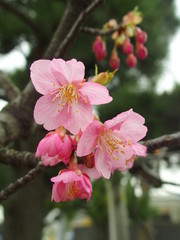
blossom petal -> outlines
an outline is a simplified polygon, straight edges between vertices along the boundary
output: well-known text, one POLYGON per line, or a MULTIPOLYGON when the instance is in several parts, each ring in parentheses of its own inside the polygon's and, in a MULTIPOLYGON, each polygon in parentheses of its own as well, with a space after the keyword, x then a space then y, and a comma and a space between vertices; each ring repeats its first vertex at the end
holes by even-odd
POLYGON ((96 146, 98 137, 102 128, 102 124, 99 121, 95 120, 89 125, 83 133, 78 144, 77 149, 77 156, 85 156, 89 154, 94 151, 94 150, 96 146))
POLYGON ((60 85, 58 83, 52 74, 51 71, 51 61, 49 60, 37 60, 32 64, 30 68, 31 72, 31 79, 34 86, 36 90, 40 93, 44 95, 55 90, 56 87, 60 85), (55 87, 54 85, 55 83, 55 87))
POLYGON ((131 115, 132 109, 130 109, 130 110, 119 114, 115 117, 110 120, 105 121, 104 124, 105 128, 113 130, 120 130, 121 125, 128 117, 130 113, 131 115))
POLYGON ((78 83, 82 82, 83 79, 85 74, 85 68, 83 63, 74 59, 67 61, 62 60, 64 59, 54 59, 52 60, 51 69, 53 74, 56 79, 63 85, 69 83, 78 83))
POLYGON ((107 160, 107 154, 99 148, 96 150, 95 157, 95 167, 99 173, 101 175, 105 178, 108 179, 110 178, 112 169, 107 160))
POLYGON ((59 108, 58 104, 54 103, 53 102, 53 97, 49 95, 45 95, 45 96, 40 97, 36 103, 34 111, 34 118, 37 124, 44 124, 44 128, 48 130, 52 130, 58 128, 59 126, 63 126, 67 119, 66 109, 62 109, 62 111, 60 112, 58 112, 59 108))
POLYGON ((147 147, 141 144, 137 143, 135 144, 133 144, 132 147, 133 150, 135 155, 138 156, 140 156, 145 157, 147 154, 147 147))
POLYGON ((106 87, 103 86, 97 83, 89 82, 85 82, 81 87, 79 90, 80 94, 84 96, 85 97, 87 96, 91 104, 94 105, 104 104, 108 103, 112 101, 112 97, 109 94, 109 92, 106 87))
POLYGON ((70 113, 68 114, 68 118, 66 122, 64 123, 64 127, 73 134, 78 134, 80 130, 80 128, 83 132, 87 127, 93 120, 93 112, 92 107, 89 103, 85 104, 84 102, 78 101, 78 103, 77 104, 73 103, 72 106, 71 110, 70 108, 70 113))

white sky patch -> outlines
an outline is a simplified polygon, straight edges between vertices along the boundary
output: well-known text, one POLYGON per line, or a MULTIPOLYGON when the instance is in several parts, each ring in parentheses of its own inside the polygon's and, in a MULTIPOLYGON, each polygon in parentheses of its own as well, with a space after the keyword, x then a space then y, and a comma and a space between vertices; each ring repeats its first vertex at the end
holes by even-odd
POLYGON ((22 43, 9 53, 5 55, 1 55, 0 53, 0 70, 3 71, 10 72, 16 70, 14 69, 22 68, 24 67, 26 63, 26 59, 25 56, 29 54, 30 48, 28 43, 26 42, 22 42, 22 43))

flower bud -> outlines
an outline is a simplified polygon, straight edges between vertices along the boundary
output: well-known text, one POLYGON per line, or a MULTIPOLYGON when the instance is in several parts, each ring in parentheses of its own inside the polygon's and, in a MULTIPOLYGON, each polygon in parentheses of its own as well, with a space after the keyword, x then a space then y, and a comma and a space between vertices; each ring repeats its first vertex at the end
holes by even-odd
POLYGON ((91 79, 92 82, 98 83, 104 86, 108 84, 112 79, 113 78, 115 73, 116 73, 118 69, 116 69, 112 72, 107 72, 109 71, 105 72, 102 72, 100 73, 96 76, 91 79))
POLYGON ((148 53, 147 49, 143 44, 139 43, 138 45, 137 43, 136 53, 137 57, 142 60, 143 60, 147 57, 148 53))
POLYGON ((94 157, 94 153, 90 153, 90 154, 84 157, 83 159, 85 164, 87 168, 93 168, 95 166, 94 157))
POLYGON ((93 44, 92 50, 95 54, 96 55, 96 59, 99 61, 103 60, 106 56, 107 54, 106 50, 106 46, 105 41, 102 40, 101 36, 97 36, 93 44))
POLYGON ((120 64, 120 58, 119 58, 116 50, 113 50, 111 55, 109 63, 112 68, 115 69, 119 68, 120 64))
POLYGON ((126 62, 128 66, 132 68, 136 66, 137 62, 137 58, 135 57, 133 53, 132 53, 128 55, 126 62))
POLYGON ((141 30, 140 28, 136 28, 136 40, 140 43, 144 44, 147 40, 147 33, 146 32, 141 30))
POLYGON ((124 53, 128 55, 129 54, 133 52, 133 46, 130 41, 129 39, 126 39, 123 45, 122 44, 122 49, 124 53))

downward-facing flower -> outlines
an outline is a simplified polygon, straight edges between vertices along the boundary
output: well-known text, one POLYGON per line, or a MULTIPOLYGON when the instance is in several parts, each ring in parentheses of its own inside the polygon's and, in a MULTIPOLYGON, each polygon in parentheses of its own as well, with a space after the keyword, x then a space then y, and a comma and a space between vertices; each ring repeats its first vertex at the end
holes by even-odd
POLYGON ((84 75, 84 64, 74 59, 69 61, 65 61, 62 59, 53 59, 52 61, 48 60, 39 60, 34 62, 31 66, 31 78, 34 85, 37 91, 43 95, 37 102, 35 106, 34 112, 34 116, 35 120, 38 124, 44 124, 44 128, 48 130, 53 130, 60 126, 64 126, 67 130, 74 134, 78 133, 80 129, 84 131, 87 126, 93 121, 93 114, 92 105, 96 105, 108 103, 112 100, 107 89, 99 84, 90 82, 85 82, 84 75))
POLYGON ((68 200, 74 201, 76 198, 83 199, 87 199, 88 202, 91 197, 92 193, 92 188, 91 181, 88 175, 82 172, 79 169, 75 170, 66 169, 61 171, 60 172, 58 176, 52 178, 51 181, 54 182, 53 186, 52 195, 52 199, 56 202, 60 202, 60 201, 64 202, 68 200))
POLYGON ((69 136, 68 136, 64 133, 65 134, 61 135, 59 130, 58 129, 54 132, 51 132, 46 135, 40 142, 37 148, 36 155, 36 157, 41 157, 42 161, 45 166, 52 166, 57 164, 62 161, 63 162, 66 164, 68 163, 72 153, 72 142, 69 136))
POLYGON ((121 113, 111 120, 105 121, 104 125, 98 121, 93 121, 87 128, 82 135, 78 144, 77 151, 77 156, 85 156, 89 154, 95 150, 95 166, 98 171, 102 176, 106 178, 110 178, 111 173, 116 169, 122 171, 127 169, 128 160, 135 156, 139 156, 145 155, 145 147, 136 143, 140 140, 146 135, 147 128, 143 125, 145 121, 143 117, 136 113, 131 110, 121 113))

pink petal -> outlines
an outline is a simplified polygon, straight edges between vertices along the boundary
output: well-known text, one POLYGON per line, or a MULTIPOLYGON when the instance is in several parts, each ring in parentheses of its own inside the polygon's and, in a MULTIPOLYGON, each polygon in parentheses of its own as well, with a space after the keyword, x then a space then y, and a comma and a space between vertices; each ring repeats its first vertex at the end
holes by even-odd
POLYGON ((128 137, 134 142, 136 142, 140 140, 146 136, 147 131, 147 127, 143 125, 139 122, 134 121, 132 118, 130 119, 129 119, 122 124, 121 127, 120 131, 122 135, 127 136, 128 139, 128 137))
POLYGON ((64 125, 64 121, 65 123, 67 120, 67 112, 65 108, 63 108, 61 112, 58 112, 59 108, 58 104, 56 103, 57 102, 53 103, 53 96, 52 96, 48 94, 49 95, 47 95, 40 97, 36 103, 34 111, 34 118, 37 124, 44 124, 44 128, 48 130, 52 130, 64 125))
POLYGON ((78 83, 82 82, 83 79, 85 74, 85 68, 83 63, 74 59, 67 61, 62 60, 64 59, 54 59, 52 60, 51 69, 53 74, 56 79, 63 85, 69 83, 78 83))
POLYGON ((132 146, 134 153, 134 155, 141 156, 145 157, 147 154, 147 147, 141 144, 135 143, 137 144, 133 144, 132 146))
POLYGON ((97 83, 89 82, 88 82, 83 83, 83 84, 79 90, 79 93, 83 95, 85 97, 87 96, 91 104, 94 105, 104 104, 108 103, 112 101, 112 97, 110 95, 109 97, 109 92, 106 87, 103 86, 97 83))
POLYGON ((85 156, 89 154, 94 151, 94 150, 96 146, 98 137, 101 131, 103 125, 98 121, 96 120, 92 122, 83 133, 78 144, 77 149, 77 156, 85 156))
POLYGON ((87 174, 91 179, 99 179, 101 176, 95 167, 91 168, 87 168, 85 164, 79 164, 78 167, 82 172, 87 174))
POLYGON ((31 76, 32 82, 36 90, 37 91, 42 94, 44 95, 55 90, 59 85, 55 78, 52 76, 50 65, 51 67, 51 61, 49 60, 37 60, 32 64, 30 68, 31 72, 31 76), (55 87, 54 85, 55 83, 55 87))
POLYGON ((93 120, 93 112, 92 107, 89 103, 85 104, 85 102, 78 101, 78 103, 76 104, 74 103, 73 102, 72 107, 70 110, 70 114, 68 114, 67 119, 63 126, 69 131, 73 134, 78 134, 80 130, 80 128, 83 132, 87 127, 93 120))
POLYGON ((110 178, 112 169, 107 160, 107 155, 104 151, 100 150, 100 149, 99 147, 96 151, 95 156, 95 167, 99 173, 101 175, 105 178, 108 179, 110 178))
POLYGON ((123 112, 119 114, 115 117, 113 119, 105 121, 104 124, 105 128, 110 129, 110 127, 113 131, 115 129, 120 130, 120 128, 123 122, 128 118, 129 114, 131 114, 132 110, 131 108, 129 111, 123 112))

